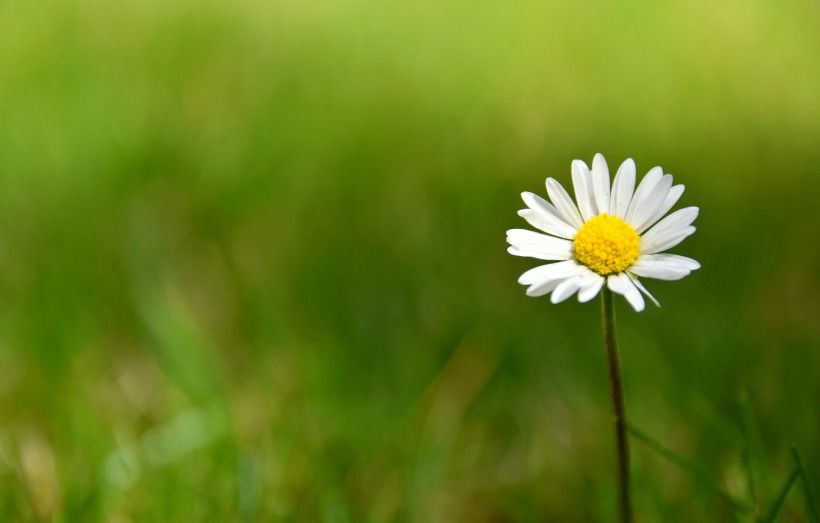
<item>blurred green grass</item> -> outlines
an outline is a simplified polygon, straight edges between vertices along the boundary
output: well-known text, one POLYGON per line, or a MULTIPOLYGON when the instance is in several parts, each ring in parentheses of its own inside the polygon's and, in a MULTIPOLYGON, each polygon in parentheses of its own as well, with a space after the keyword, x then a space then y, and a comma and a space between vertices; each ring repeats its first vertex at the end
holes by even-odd
MULTIPOLYGON (((608 521, 615 511, 606 377, 596 307, 528 299, 514 280, 532 263, 506 254, 503 232, 524 223, 515 215, 523 189, 542 193, 547 175, 569 184, 569 161, 603 151, 612 166, 632 156, 642 173, 658 163, 688 187, 681 204, 701 206, 698 232, 675 250, 700 260, 704 268, 680 283, 649 282, 663 306, 638 315, 618 305, 628 411, 633 423, 703 469, 732 496, 753 502, 762 517, 791 470, 790 444, 799 446, 814 492, 820 492, 820 275, 820 170, 819 6, 808 2, 604 2, 368 2, 361 0, 198 2, 10 1, 0 3, 0 516, 11 521, 608 521)), ((702 484, 634 441, 635 507, 642 521, 743 521, 702 484)), ((801 498, 792 492, 782 512, 789 521, 806 517, 801 498)))

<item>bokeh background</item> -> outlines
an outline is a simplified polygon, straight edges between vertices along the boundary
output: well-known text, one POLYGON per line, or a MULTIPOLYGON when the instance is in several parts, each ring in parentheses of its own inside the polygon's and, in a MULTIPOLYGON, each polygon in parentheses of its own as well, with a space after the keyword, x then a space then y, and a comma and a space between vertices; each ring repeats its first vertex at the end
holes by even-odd
MULTIPOLYGON (((612 521, 615 513, 614 456, 598 305, 527 298, 515 279, 536 262, 507 255, 504 230, 527 225, 516 214, 523 189, 543 194, 547 175, 570 184, 570 160, 605 153, 612 167, 633 156, 640 174, 659 164, 688 187, 680 204, 701 206, 697 233, 674 250, 702 261, 703 268, 684 281, 647 283, 664 307, 636 314, 620 299, 618 309, 628 413, 635 426, 703 471, 706 481, 633 439, 634 498, 639 521, 750 521, 765 515, 793 468, 791 444, 800 451, 816 499, 820 484, 820 4, 810 0, 642 1, 544 2, 540 1, 188 0, 5 0, 0 3, 0 519, 7 521, 200 521, 443 522, 612 521), (716 493, 714 486, 748 507, 737 511, 716 493)), ((799 483, 787 496, 780 521, 809 520, 799 483)))

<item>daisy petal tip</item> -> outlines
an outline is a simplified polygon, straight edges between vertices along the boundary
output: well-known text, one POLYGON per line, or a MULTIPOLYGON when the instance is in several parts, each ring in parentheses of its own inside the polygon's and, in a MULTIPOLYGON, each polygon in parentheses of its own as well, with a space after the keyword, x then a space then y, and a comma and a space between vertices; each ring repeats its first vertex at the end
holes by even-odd
POLYGON ((579 292, 577 298, 579 303, 586 303, 592 300, 599 292, 600 291, 595 291, 597 292, 591 293, 579 292))
POLYGON ((625 295, 624 296, 629 304, 635 311, 639 313, 644 311, 646 306, 645 301, 641 296, 640 292, 636 288, 634 292, 630 292, 625 295))
POLYGON ((592 166, 592 170, 600 176, 606 176, 608 181, 609 172, 607 163, 605 157, 600 153, 596 153, 593 159, 592 166))
POLYGON ((628 159, 624 160, 618 170, 618 171, 622 173, 627 172, 632 176, 634 176, 637 170, 635 161, 631 158, 626 158, 628 159))
POLYGON ((636 294, 632 294, 625 296, 628 303, 632 306, 635 311, 639 313, 645 311, 645 300, 641 297, 640 293, 636 290, 636 294))
POLYGON ((657 308, 661 308, 661 306, 658 300, 653 296, 647 292, 645 293, 644 293, 649 299, 657 308))

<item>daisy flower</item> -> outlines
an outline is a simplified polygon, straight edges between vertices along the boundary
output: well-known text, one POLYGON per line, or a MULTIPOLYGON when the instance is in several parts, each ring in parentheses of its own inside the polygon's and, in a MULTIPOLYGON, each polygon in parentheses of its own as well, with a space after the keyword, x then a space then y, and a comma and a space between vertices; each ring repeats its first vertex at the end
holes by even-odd
POLYGON ((552 203, 530 192, 521 193, 527 208, 518 212, 528 223, 546 234, 523 229, 512 229, 507 232, 508 250, 513 255, 534 258, 553 262, 530 269, 520 276, 519 283, 528 286, 526 293, 530 296, 541 296, 551 293, 551 303, 559 303, 577 293, 579 302, 586 302, 595 297, 605 284, 613 292, 624 296, 636 311, 642 311, 645 305, 642 293, 658 306, 658 301, 646 290, 639 277, 678 281, 700 267, 698 262, 690 258, 662 252, 677 245, 697 229, 691 225, 699 213, 698 207, 686 207, 664 217, 676 203, 684 191, 684 185, 673 185, 673 175, 663 173, 662 167, 653 167, 636 188, 636 167, 633 159, 627 159, 619 168, 611 186, 608 166, 603 156, 598 153, 593 160, 591 170, 583 161, 573 160, 571 170, 577 206, 559 182, 552 178, 546 180, 547 193, 552 203))

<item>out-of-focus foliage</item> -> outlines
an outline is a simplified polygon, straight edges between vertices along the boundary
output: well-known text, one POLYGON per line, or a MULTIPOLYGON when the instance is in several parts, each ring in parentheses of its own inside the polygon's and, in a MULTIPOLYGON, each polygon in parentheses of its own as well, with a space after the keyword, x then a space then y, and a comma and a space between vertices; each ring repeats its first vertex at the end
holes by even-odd
MULTIPOLYGON (((628 409, 632 423, 695 463, 729 494, 755 505, 744 517, 763 515, 791 469, 790 444, 798 444, 815 494, 820 491, 820 205, 820 8, 816 2, 710 2, 363 1, 11 0, 0 3, 0 519, 59 521, 608 521, 614 513, 613 446, 597 306, 527 298, 515 279, 534 263, 505 253, 504 230, 524 225, 516 215, 521 190, 541 192, 547 175, 568 184, 570 160, 604 152, 612 167, 633 156, 641 174, 658 163, 688 187, 680 204, 701 206, 698 232, 674 251, 699 259, 704 267, 682 282, 648 282, 664 306, 638 315, 621 302, 618 313, 628 409)), ((735 521, 734 513, 710 489, 633 440, 634 498, 641 521, 735 521)), ((802 518, 805 509, 796 490, 787 498, 783 513, 802 518)))

